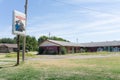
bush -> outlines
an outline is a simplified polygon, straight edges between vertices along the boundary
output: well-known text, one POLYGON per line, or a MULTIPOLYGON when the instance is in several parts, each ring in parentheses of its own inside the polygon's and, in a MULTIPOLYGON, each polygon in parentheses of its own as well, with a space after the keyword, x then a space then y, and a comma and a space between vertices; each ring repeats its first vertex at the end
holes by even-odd
POLYGON ((39 46, 38 54, 43 54, 44 50, 44 48, 40 47, 39 46))
POLYGON ((60 53, 62 54, 66 54, 67 52, 66 48, 62 46, 60 48, 60 53))
POLYGON ((80 52, 87 52, 87 49, 86 48, 82 48, 81 47, 80 52))

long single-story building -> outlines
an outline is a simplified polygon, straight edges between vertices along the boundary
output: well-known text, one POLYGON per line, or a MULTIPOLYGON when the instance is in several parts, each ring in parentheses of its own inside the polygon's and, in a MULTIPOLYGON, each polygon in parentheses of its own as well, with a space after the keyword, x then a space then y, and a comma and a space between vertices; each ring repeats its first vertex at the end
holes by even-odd
POLYGON ((42 53, 40 51, 40 55, 41 54, 46 54, 46 51, 49 55, 49 53, 53 53, 60 54, 61 48, 62 47, 64 47, 65 48, 67 53, 77 53, 85 51, 88 52, 92 52, 103 51, 118 52, 120 51, 120 41, 113 41, 99 42, 84 43, 77 43, 67 42, 61 41, 51 40, 47 40, 45 41, 39 45, 39 48, 42 49, 42 53))
POLYGON ((0 43, 0 53, 5 53, 16 52, 17 50, 17 44, 6 44, 2 43, 1 45, 0 43))
POLYGON ((82 44, 81 48, 86 48, 87 51, 90 52, 105 51, 112 52, 119 52, 120 50, 120 41, 108 41, 104 42, 98 42, 84 43, 80 43, 82 44))
POLYGON ((66 52, 69 53, 75 53, 79 52, 80 48, 79 44, 77 44, 69 42, 60 41, 52 40, 47 40, 45 41, 39 45, 40 46, 38 47, 43 49, 43 52, 40 54, 44 53, 42 54, 46 54, 47 51, 49 55, 49 53, 55 53, 60 54, 61 48, 61 47, 65 47, 66 48, 66 52))

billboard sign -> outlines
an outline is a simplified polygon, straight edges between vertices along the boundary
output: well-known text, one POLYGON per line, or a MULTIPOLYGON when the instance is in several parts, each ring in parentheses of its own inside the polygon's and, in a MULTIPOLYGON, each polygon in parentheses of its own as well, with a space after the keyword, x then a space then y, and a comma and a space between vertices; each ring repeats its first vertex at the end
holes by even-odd
POLYGON ((13 13, 13 20, 12 33, 16 35, 20 35, 25 36, 26 34, 26 26, 25 28, 26 22, 26 17, 24 13, 14 10, 13 13))

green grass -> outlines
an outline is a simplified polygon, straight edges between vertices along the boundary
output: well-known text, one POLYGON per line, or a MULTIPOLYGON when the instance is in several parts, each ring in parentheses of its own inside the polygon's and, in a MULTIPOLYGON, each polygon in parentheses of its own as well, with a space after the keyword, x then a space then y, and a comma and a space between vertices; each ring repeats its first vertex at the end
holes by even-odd
MULTIPOLYGON (((8 58, 15 58, 17 55, 17 51, 16 53, 14 52, 10 53, 5 54, 5 57, 8 58)), ((31 53, 33 52, 31 52, 25 53, 25 56, 30 57, 35 57, 35 54, 31 53)), ((20 52, 20 58, 22 56, 22 52, 20 52)))
POLYGON ((103 51, 101 52, 89 52, 77 53, 73 53, 72 54, 70 53, 65 55, 102 55, 115 54, 120 54, 120 52, 109 52, 103 51))
MULTIPOLYGON (((65 59, 41 60, 31 61, 27 61, 19 66, 12 66, 4 67, 4 66, 0 68, 0 80, 33 80, 120 80, 120 56, 112 56, 110 57, 104 58, 100 58, 82 59, 65 59)), ((13 65, 15 64, 10 64, 13 65)))

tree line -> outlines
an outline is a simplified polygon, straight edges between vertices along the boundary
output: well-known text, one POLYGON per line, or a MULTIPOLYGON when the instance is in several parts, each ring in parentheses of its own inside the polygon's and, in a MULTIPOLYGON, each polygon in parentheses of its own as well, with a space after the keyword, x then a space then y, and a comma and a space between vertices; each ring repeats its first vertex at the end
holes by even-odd
MULTIPOLYGON (((26 49, 30 51, 37 51, 38 49, 39 44, 40 44, 44 41, 48 39, 52 40, 65 41, 69 42, 69 41, 59 37, 53 36, 49 38, 50 37, 44 36, 44 35, 39 37, 38 40, 34 37, 32 36, 27 35, 26 38, 26 49)), ((0 43, 5 43, 16 44, 17 42, 17 37, 13 37, 15 38, 4 38, 0 39, 0 43)), ((23 37, 21 35, 20 40, 20 49, 22 50, 23 41, 23 37)))

